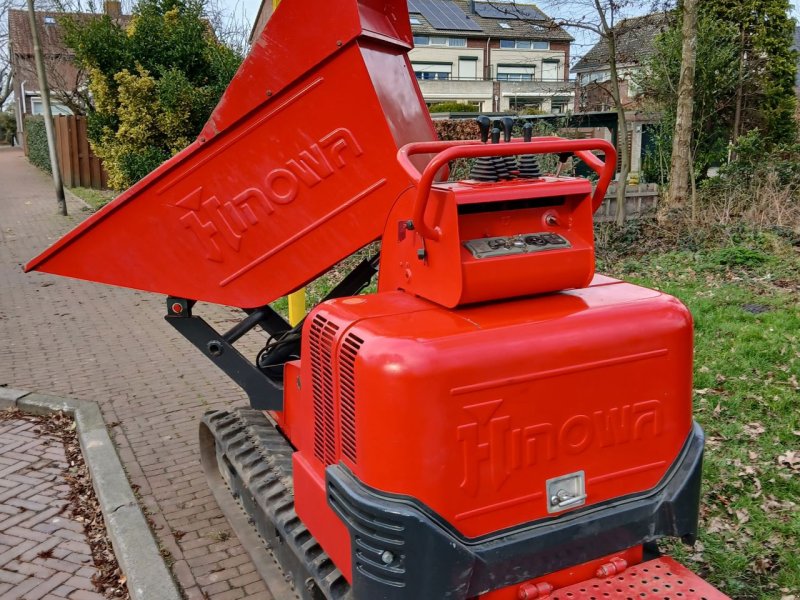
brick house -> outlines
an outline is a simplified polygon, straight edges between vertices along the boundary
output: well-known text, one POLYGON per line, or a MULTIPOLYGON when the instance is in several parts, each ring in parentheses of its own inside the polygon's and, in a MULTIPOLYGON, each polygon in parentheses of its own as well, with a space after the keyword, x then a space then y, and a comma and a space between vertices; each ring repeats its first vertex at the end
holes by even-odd
MULTIPOLYGON (((73 114, 81 105, 80 98, 86 84, 84 73, 74 64, 74 53, 64 45, 64 30, 59 21, 64 17, 90 19, 99 15, 91 13, 63 13, 43 10, 36 13, 37 24, 50 91, 52 114, 73 114)), ((8 10, 8 24, 12 77, 18 135, 24 134, 24 119, 28 116, 42 114, 42 103, 35 63, 32 38, 27 10, 8 10)), ((120 0, 106 0, 104 6, 106 14, 124 25, 130 20, 130 15, 122 15, 120 0)))
MULTIPOLYGON (((614 27, 616 42, 616 57, 620 88, 621 99, 625 107, 632 110, 639 107, 638 95, 639 91, 634 80, 636 75, 641 69, 645 60, 653 54, 655 38, 669 26, 668 14, 657 13, 623 20, 614 27)), ((576 76, 575 112, 611 111, 615 109, 610 90, 610 82, 611 76, 608 46, 605 40, 601 39, 579 60, 571 70, 576 76)))
MULTIPOLYGON (((526 109, 557 113, 569 111, 574 99, 574 86, 569 80, 570 44, 574 38, 533 5, 518 3, 505 6, 498 3, 474 0, 407 0, 415 46, 409 56, 424 98, 429 105, 449 101, 470 103, 482 111, 518 111, 526 109)), ((263 0, 251 34, 251 42, 260 34, 273 10, 273 0, 263 0)))

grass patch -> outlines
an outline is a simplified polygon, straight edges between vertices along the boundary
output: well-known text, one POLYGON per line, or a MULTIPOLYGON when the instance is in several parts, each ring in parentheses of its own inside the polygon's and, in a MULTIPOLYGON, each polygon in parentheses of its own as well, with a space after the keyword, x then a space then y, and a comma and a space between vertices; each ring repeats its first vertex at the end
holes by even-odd
POLYGON ((98 190, 90 188, 78 187, 69 188, 71 192, 80 198, 90 206, 94 211, 98 210, 115 198, 116 194, 115 192, 108 190, 98 190))
POLYGON ((698 231, 685 237, 687 244, 668 244, 635 253, 611 243, 601 248, 601 272, 675 295, 689 307, 695 319, 694 411, 707 436, 700 539, 693 549, 677 543, 666 544, 664 548, 737 600, 800 598, 800 374, 800 249, 780 232, 729 231, 723 235, 710 234, 714 240, 698 245, 698 231))

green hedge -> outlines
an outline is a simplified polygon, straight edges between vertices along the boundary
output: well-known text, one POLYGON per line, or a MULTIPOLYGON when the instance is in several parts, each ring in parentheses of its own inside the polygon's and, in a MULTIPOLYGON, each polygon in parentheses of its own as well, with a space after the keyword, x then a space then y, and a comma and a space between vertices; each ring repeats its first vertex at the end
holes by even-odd
POLYGON ((4 112, 0 112, 0 143, 10 144, 12 138, 16 132, 16 122, 14 114, 9 111, 4 112))
POLYGON ((47 140, 44 119, 40 116, 25 118, 25 125, 26 137, 28 148, 28 159, 33 164, 46 172, 51 173, 51 168, 47 140))
POLYGON ((441 102, 429 106, 429 112, 433 113, 460 112, 478 112, 478 105, 470 103, 448 102, 441 102))

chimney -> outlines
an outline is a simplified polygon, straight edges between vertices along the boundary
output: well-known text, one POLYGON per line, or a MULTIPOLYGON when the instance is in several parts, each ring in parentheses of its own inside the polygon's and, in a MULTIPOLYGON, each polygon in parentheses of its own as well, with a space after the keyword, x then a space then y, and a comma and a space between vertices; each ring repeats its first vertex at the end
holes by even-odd
POLYGON ((122 16, 121 0, 104 0, 104 12, 113 19, 117 19, 122 16))

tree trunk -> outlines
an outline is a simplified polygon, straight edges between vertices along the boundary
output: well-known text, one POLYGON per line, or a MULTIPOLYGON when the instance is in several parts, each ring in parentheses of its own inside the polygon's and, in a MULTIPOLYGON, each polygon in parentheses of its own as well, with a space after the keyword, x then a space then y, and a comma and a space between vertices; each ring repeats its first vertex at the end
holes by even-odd
POLYGON ((612 95, 618 117, 617 146, 621 159, 621 166, 617 181, 615 222, 617 226, 623 226, 626 218, 626 199, 627 179, 630 171, 631 159, 627 141, 628 128, 625 113, 625 108, 622 102, 619 81, 619 77, 616 62, 616 45, 613 32, 609 32, 607 40, 609 48, 609 64, 611 73, 612 95))
POLYGON ((670 173, 670 182, 665 202, 665 208, 669 209, 683 206, 687 199, 689 184, 691 153, 691 142, 693 126, 693 109, 697 32, 697 0, 684 0, 684 7, 682 37, 683 35, 681 72, 679 81, 676 122, 673 143, 670 173))
POLYGON ((735 144, 740 134, 743 100, 745 49, 745 33, 744 26, 742 26, 740 41, 739 65, 735 101, 735 111, 732 136, 732 142, 735 144))

